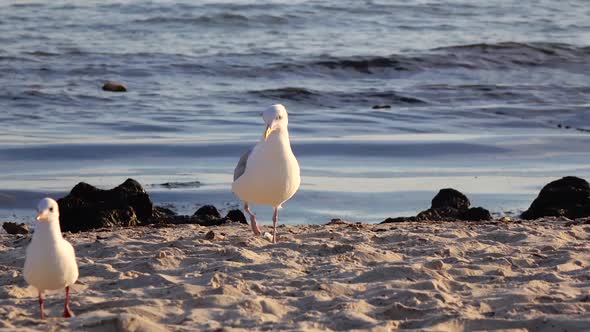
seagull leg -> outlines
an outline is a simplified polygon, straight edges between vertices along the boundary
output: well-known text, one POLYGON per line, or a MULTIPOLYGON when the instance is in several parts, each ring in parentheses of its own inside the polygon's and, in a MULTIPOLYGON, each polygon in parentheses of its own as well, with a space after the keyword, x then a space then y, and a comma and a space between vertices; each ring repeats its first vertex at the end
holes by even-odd
POLYGON ((65 289, 66 291, 65 306, 63 314, 64 319, 65 318, 69 318, 74 316, 74 315, 70 308, 70 288, 68 285, 65 289))
POLYGON ((276 207, 274 208, 273 219, 273 243, 275 243, 277 242, 276 235, 276 230, 278 222, 278 207, 276 207))
POLYGON ((250 216, 251 226, 253 233, 258 236, 261 235, 261 232, 257 223, 255 215, 250 211, 249 206, 247 202, 245 202, 244 207, 244 209, 249 216, 250 216))
POLYGON ((39 290, 39 297, 40 315, 42 320, 45 319, 44 312, 44 303, 43 290, 39 290))

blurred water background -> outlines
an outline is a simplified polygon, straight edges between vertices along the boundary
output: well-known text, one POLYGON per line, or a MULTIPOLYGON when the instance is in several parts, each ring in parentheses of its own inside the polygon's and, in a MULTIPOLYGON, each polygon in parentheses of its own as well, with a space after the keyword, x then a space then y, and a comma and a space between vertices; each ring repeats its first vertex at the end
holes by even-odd
MULTIPOLYGON (((586 0, 553 1, 469 0, 433 1, 248 1, 0 1, 0 220, 30 220, 38 198, 47 195, 60 197, 81 180, 108 189, 131 177, 141 182, 157 204, 169 205, 179 213, 191 213, 200 205, 213 204, 225 210, 240 205, 231 191, 233 168, 242 152, 259 140, 264 128, 259 112, 272 103, 283 103, 290 112, 290 130, 294 149, 302 168, 302 188, 282 212, 281 223, 323 223, 335 216, 357 221, 377 222, 391 216, 412 215, 427 207, 439 188, 453 187, 467 194, 475 205, 482 205, 498 215, 516 213, 526 208, 545 183, 568 174, 589 178, 590 132, 590 8, 586 0), (129 87, 128 93, 104 92, 100 87, 107 80, 121 81, 129 87), (159 185, 171 182, 182 183, 174 188, 159 185), (376 105, 390 105, 390 108, 372 109, 376 105)), ((271 208, 256 207, 260 219, 270 221, 271 208)))

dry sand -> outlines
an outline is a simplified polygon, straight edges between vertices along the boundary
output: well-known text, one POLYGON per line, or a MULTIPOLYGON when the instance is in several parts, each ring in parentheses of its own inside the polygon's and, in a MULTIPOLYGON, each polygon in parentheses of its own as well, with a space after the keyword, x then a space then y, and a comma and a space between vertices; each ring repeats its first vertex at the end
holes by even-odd
POLYGON ((21 273, 28 239, 0 233, 0 327, 7 331, 186 331, 223 329, 228 330, 365 330, 386 331, 396 329, 451 331, 500 329, 516 331, 576 331, 590 329, 590 225, 566 226, 564 221, 520 223, 410 223, 379 225, 351 224, 292 226, 280 227, 280 241, 277 245, 252 236, 247 225, 237 225, 207 228, 193 225, 180 225, 168 228, 141 227, 65 235, 75 246, 80 267, 80 279, 73 288, 72 309, 78 317, 65 320, 58 317, 63 307, 64 291, 48 294, 46 304, 49 320, 40 321, 35 289, 26 286, 21 273), (218 238, 207 241, 205 234, 212 229, 218 238))

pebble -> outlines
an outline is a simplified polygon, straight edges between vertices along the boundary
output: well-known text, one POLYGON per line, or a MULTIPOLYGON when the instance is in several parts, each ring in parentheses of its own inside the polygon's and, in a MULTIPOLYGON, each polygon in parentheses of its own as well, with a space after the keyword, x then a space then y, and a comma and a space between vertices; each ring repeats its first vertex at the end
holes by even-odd
POLYGON ((27 234, 29 233, 29 229, 28 225, 24 224, 25 223, 18 224, 14 222, 7 222, 3 223, 2 228, 9 234, 27 234))
POLYGON ((106 91, 117 92, 127 92, 127 87, 124 85, 120 83, 112 81, 109 81, 103 84, 102 90, 106 91))
POLYGON ((211 230, 205 234, 205 239, 210 240, 214 240, 215 238, 215 233, 211 230))

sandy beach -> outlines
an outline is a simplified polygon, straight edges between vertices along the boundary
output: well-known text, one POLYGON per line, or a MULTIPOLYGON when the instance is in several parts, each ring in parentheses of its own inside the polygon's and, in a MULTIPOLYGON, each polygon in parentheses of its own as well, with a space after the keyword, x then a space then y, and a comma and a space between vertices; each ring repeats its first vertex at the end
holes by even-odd
POLYGON ((11 1, 0 1, 0 123, 0 332, 37 331, 145 332, 176 331, 590 331, 590 23, 590 1, 340 1, 161 1, 11 1), (64 289, 41 292, 34 288, 64 289))
POLYGON ((58 317, 63 307, 63 292, 48 294, 46 304, 47 321, 40 321, 35 289, 28 287, 21 274, 28 236, 0 234, 0 327, 5 331, 167 331, 326 330, 418 330, 451 331, 501 329, 516 331, 578 331, 590 327, 590 246, 589 242, 590 226, 583 223, 569 224, 567 220, 552 219, 543 221, 439 222, 411 222, 376 225, 339 222, 323 225, 280 226, 280 243, 272 244, 260 237, 253 237, 247 225, 208 227, 193 225, 178 225, 170 227, 137 227, 64 235, 76 248, 81 277, 73 287, 72 308, 77 317, 66 320, 58 317))

